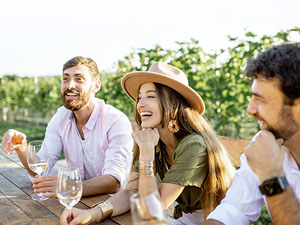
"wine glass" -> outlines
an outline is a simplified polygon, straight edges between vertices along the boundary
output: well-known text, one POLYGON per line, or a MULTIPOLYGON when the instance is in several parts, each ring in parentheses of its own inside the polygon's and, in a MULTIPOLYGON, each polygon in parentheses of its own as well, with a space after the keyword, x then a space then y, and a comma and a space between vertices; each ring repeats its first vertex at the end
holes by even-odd
POLYGON ((141 196, 139 193, 135 193, 130 196, 130 204, 132 219, 134 225, 143 225, 152 224, 161 225, 165 225, 169 224, 165 215, 165 211, 163 209, 158 192, 156 191, 155 191, 145 196, 141 196))
MULTIPOLYGON (((43 154, 37 155, 37 153, 41 150, 43 142, 42 140, 40 140, 30 141, 27 147, 27 162, 30 169, 37 174, 39 175, 43 174, 41 173, 46 170, 48 166, 48 153, 46 147, 44 146, 43 150, 43 154)), ((31 196, 33 200, 35 200, 40 201, 48 199, 48 197, 44 197, 42 193, 35 193, 31 196)))
POLYGON ((79 201, 81 197, 83 188, 82 186, 82 182, 79 169, 77 168, 68 168, 60 167, 58 172, 56 188, 56 193, 60 203, 68 209, 71 210, 73 206, 77 204, 79 201))

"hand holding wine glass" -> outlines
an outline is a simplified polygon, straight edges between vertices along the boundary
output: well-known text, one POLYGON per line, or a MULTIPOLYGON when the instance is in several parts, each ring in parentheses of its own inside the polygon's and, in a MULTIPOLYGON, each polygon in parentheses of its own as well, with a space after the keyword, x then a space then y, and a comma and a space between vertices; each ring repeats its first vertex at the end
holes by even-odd
POLYGON ((130 200, 130 204, 132 219, 134 225, 142 225, 151 224, 162 225, 166 225, 168 224, 167 219, 160 200, 159 195, 157 191, 154 191, 145 196, 141 196, 139 193, 135 193, 131 195, 130 200))
POLYGON ((71 211, 72 207, 78 203, 82 195, 82 182, 79 169, 77 168, 63 168, 62 166, 59 170, 57 178, 56 189, 57 198, 58 198, 60 203, 64 206, 71 211))
MULTIPOLYGON (((44 146, 43 152, 43 156, 36 154, 41 150, 43 142, 44 141, 38 140, 34 141, 29 142, 27 149, 27 159, 28 167, 34 172, 39 175, 41 175, 43 171, 44 171, 47 169, 48 165, 48 155, 47 150, 44 146)), ((37 200, 40 201, 48 199, 48 197, 44 197, 42 193, 35 193, 31 196, 33 200, 37 200)))

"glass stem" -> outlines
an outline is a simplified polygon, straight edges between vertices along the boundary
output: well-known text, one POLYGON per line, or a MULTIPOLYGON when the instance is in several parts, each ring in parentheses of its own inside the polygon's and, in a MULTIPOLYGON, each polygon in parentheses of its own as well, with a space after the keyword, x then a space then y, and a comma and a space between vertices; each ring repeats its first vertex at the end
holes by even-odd
POLYGON ((71 222, 72 220, 72 206, 71 208, 67 207, 66 207, 68 211, 68 215, 69 221, 67 222, 71 222))

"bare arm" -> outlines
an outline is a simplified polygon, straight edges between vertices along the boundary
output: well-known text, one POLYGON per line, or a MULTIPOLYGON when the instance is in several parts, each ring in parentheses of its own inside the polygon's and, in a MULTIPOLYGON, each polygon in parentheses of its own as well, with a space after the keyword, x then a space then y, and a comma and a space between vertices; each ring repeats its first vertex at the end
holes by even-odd
MULTIPOLYGON (((184 186, 169 183, 165 183, 161 184, 159 188, 158 187, 157 181, 155 176, 145 176, 140 173, 139 180, 139 192, 141 196, 147 195, 155 190, 159 192, 162 203, 164 208, 168 208, 178 197, 182 193, 184 186)), ((158 131, 155 129, 144 129, 141 131, 137 131, 133 133, 133 136, 140 148, 140 156, 139 154, 140 165, 143 161, 150 162, 154 160, 154 148, 158 141, 159 137, 158 131)))
POLYGON ((163 208, 168 208, 178 197, 182 192, 184 188, 184 186, 168 183, 162 183, 159 188, 158 190, 158 187, 156 177, 144 177, 140 176, 139 181, 139 193, 142 195, 146 195, 156 190, 160 193, 160 197, 163 204, 163 208))
POLYGON ((118 191, 120 187, 120 183, 116 178, 111 175, 101 175, 103 176, 98 176, 90 179, 88 180, 83 181, 83 196, 87 196, 101 194, 109 194, 114 193, 118 191))
POLYGON ((113 212, 112 216, 116 216, 124 213, 130 210, 130 205, 129 198, 132 193, 137 192, 138 188, 138 182, 139 182, 138 178, 138 174, 134 172, 132 172, 131 175, 130 180, 127 185, 125 189, 119 192, 110 198, 109 199, 113 206, 113 212))
MULTIPOLYGON (((107 201, 111 202, 113 206, 113 212, 112 216, 116 216, 122 214, 126 212, 130 209, 129 200, 130 195, 132 192, 136 192, 138 187, 138 174, 133 172, 131 175, 130 180, 127 185, 125 189, 117 193, 113 196, 108 199, 107 201)), ((100 221, 102 218, 102 213, 99 207, 94 207, 94 208, 87 210, 83 210, 75 208, 72 209, 71 216, 69 210, 64 210, 60 218, 60 223, 63 224, 70 224, 66 221, 72 220, 72 224, 88 224, 93 222, 100 221)))
POLYGON ((9 154, 13 154, 14 149, 15 150, 21 162, 27 171, 31 176, 33 176, 37 175, 36 173, 31 170, 28 166, 27 159, 27 146, 26 135, 18 131, 11 129, 9 129, 3 136, 1 144, 2 149, 9 155, 9 154))
MULTIPOLYGON (((88 180, 83 181, 83 192, 82 196, 88 196, 100 194, 107 194, 114 193, 118 191, 120 186, 118 180, 112 176, 110 175, 104 175, 102 176, 98 176, 88 180)), ((45 175, 36 177, 32 180, 34 191, 36 193, 42 193, 47 197, 56 197, 56 189, 57 175, 45 175)))
MULTIPOLYGON (((280 177, 284 175, 282 167, 285 146, 282 145, 283 140, 276 140, 273 134, 268 131, 262 130, 253 138, 249 145, 244 151, 247 157, 248 162, 251 167, 258 177, 261 183, 262 182, 273 177, 280 177)), ((279 225, 283 224, 285 225, 296 224, 300 224, 300 204, 297 199, 293 191, 289 186, 282 193, 272 196, 266 197, 271 215, 273 223, 279 225)))
POLYGON ((298 202, 296 197, 293 191, 290 187, 286 187, 288 188, 281 193, 274 196, 267 197, 268 206, 271 213, 272 221, 274 225, 287 225, 300 224, 300 203, 298 202))
POLYGON ((34 176, 38 175, 30 169, 27 162, 27 143, 28 142, 24 143, 15 148, 17 154, 21 162, 29 174, 34 177, 34 176))

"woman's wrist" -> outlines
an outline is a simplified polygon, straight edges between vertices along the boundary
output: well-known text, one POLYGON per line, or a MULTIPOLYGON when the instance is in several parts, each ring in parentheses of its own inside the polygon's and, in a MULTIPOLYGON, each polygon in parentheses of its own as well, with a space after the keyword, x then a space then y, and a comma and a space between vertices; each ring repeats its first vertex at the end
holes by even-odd
POLYGON ((154 177, 154 161, 152 160, 139 160, 139 173, 141 177, 154 177))
POLYGON ((142 161, 153 161, 154 159, 154 151, 153 149, 151 150, 140 149, 139 160, 142 161))
POLYGON ((100 222, 102 219, 102 212, 100 208, 99 207, 95 207, 89 210, 91 210, 92 221, 90 222, 100 222))
POLYGON ((112 215, 113 211, 113 205, 108 201, 104 201, 97 204, 93 209, 95 210, 92 213, 92 217, 94 222, 100 222, 100 221, 104 220, 112 215))

